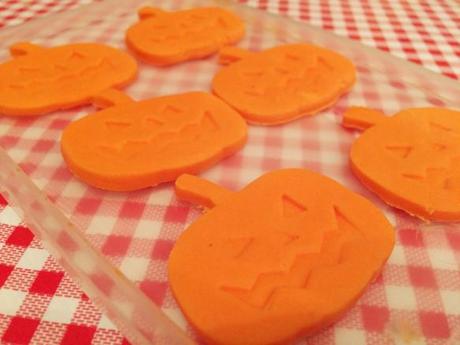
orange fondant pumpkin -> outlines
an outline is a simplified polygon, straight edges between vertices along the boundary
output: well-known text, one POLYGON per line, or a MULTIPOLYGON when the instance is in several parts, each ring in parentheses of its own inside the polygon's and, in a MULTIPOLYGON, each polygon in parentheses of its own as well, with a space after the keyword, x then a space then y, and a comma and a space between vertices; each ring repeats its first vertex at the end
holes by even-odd
POLYGON ((404 110, 391 117, 386 117, 381 113, 363 108, 352 107, 345 113, 343 126, 367 130, 353 143, 350 154, 351 169, 364 185, 374 192, 387 203, 425 220, 436 221, 460 221, 460 111, 437 108, 418 108, 404 110))
POLYGON ((248 52, 234 47, 224 48, 221 52, 221 62, 230 65, 223 68, 216 74, 212 83, 212 89, 215 94, 240 112, 249 122, 264 125, 272 125, 287 122, 306 115, 312 115, 334 104, 340 96, 349 91, 355 81, 355 69, 351 61, 335 52, 317 46, 306 44, 291 44, 273 48, 257 53, 248 52))
POLYGON ((156 65, 169 65, 185 61, 202 58, 212 54, 225 45, 234 43, 240 40, 244 34, 244 23, 232 13, 220 8, 198 8, 174 12, 168 12, 154 8, 144 8, 139 11, 140 22, 129 28, 126 33, 126 42, 128 47, 143 60, 156 65))
POLYGON ((107 107, 111 103, 119 103, 114 106, 89 115, 70 124, 64 131, 61 143, 62 153, 71 171, 79 178, 93 186, 108 190, 121 191, 134 190, 156 185, 160 183, 173 180, 183 172, 195 173, 209 167, 240 149, 246 141, 247 125, 240 115, 216 97, 204 92, 193 92, 177 95, 167 96, 135 102, 125 96, 112 92, 96 99, 96 103, 107 107))
POLYGON ((169 259, 169 281, 176 300, 189 321, 210 344, 285 344, 300 337, 312 334, 334 322, 350 308, 380 271, 391 252, 394 242, 393 228, 379 210, 367 200, 326 177, 303 169, 286 169, 267 173, 250 184, 240 192, 233 193, 218 186, 190 175, 182 175, 176 182, 177 197, 212 208, 188 228, 177 241, 169 259))
POLYGON ((106 45, 91 43, 70 44, 52 48, 46 48, 27 43, 20 43, 11 47, 13 59, 0 65, 0 114, 20 116, 38 115, 83 104, 89 103, 92 97, 109 88, 123 86, 134 80, 137 69, 137 65, 134 59, 124 52, 106 45))

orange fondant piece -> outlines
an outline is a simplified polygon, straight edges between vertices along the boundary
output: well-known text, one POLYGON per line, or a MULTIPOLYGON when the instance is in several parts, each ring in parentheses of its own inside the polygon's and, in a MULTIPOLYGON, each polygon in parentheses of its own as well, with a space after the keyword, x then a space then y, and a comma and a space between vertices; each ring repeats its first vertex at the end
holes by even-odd
POLYGON ((345 112, 342 121, 342 125, 347 128, 363 130, 375 125, 385 119, 386 117, 384 113, 378 110, 365 107, 351 106, 345 112))
MULTIPOLYGON (((375 193, 387 203, 425 220, 430 221, 460 221, 460 111, 438 108, 417 108, 404 110, 391 117, 376 117, 374 112, 370 110, 369 126, 374 122, 375 126, 368 129, 353 143, 350 154, 351 169, 364 185, 375 193)), ((350 111, 349 116, 354 116, 354 111, 350 111)), ((366 114, 363 109, 360 116, 366 114)))
POLYGON ((136 75, 137 67, 135 60, 126 53, 114 48, 102 44, 88 43, 70 44, 52 48, 41 47, 30 43, 19 43, 9 48, 13 59, 0 65, 0 114, 18 116, 39 115, 58 110, 89 103, 91 97, 107 89, 124 86, 133 81, 136 75))
POLYGON ((174 296, 187 319, 209 343, 225 345, 248 344, 285 344, 318 331, 339 319, 349 309, 378 274, 391 252, 394 242, 394 230, 380 210, 364 198, 348 190, 331 179, 304 169, 286 169, 267 173, 250 184, 240 192, 234 193, 193 176, 183 175, 176 180, 176 194, 180 198, 212 208, 182 233, 172 250, 169 260, 169 280, 174 296))
POLYGON ((220 55, 220 62, 229 65, 221 69, 215 76, 212 83, 213 92, 219 97, 236 109, 251 123, 265 125, 273 125, 287 122, 306 115, 312 115, 334 104, 340 96, 349 91, 355 81, 355 69, 351 61, 335 52, 317 46, 306 44, 291 44, 273 48, 257 53, 252 53, 233 47, 229 49, 223 48, 220 55))
POLYGON ((61 144, 62 153, 69 168, 78 178, 93 186, 103 189, 117 191, 128 191, 154 186, 160 183, 174 180, 182 173, 196 173, 205 169, 240 149, 246 141, 247 129, 246 123, 239 114, 213 95, 202 92, 194 92, 157 98, 136 102, 132 101, 122 94, 118 96, 114 91, 96 96, 95 103, 102 106, 114 106, 89 115, 70 124, 63 132, 61 144))
POLYGON ((149 63, 160 66, 170 65, 189 60, 199 59, 213 54, 219 50, 222 46, 238 42, 244 35, 245 28, 243 22, 232 13, 221 8, 198 8, 174 12, 168 12, 155 8, 144 8, 139 11, 140 22, 130 27, 126 33, 126 45, 138 56, 143 60, 149 63))

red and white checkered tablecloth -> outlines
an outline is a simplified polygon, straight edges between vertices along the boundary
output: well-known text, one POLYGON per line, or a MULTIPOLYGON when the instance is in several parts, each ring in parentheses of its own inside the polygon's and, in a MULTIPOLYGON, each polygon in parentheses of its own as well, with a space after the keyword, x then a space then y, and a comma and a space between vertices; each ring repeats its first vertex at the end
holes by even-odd
MULTIPOLYGON (((354 339, 354 344, 379 344, 381 332, 400 333, 415 344, 460 344, 460 233, 451 231, 441 235, 435 232, 421 234, 411 222, 398 225, 398 243, 390 261, 390 267, 363 298, 360 305, 341 322, 342 339, 354 339), (397 308, 390 314, 386 302, 397 308), (455 255, 447 255, 443 248, 449 248, 455 255), (415 314, 408 311, 415 307, 419 311, 415 314), (368 333, 365 337, 358 329, 363 329, 368 333), (388 301, 379 303, 383 295, 388 301), (397 320, 409 320, 406 324, 397 320), (432 305, 423 305, 430 300, 432 305)), ((101 314, 34 238, 31 232, 25 228, 4 199, 0 197, 0 338, 2 343, 27 344, 119 344, 127 342, 106 317, 101 314)), ((460 4, 454 1, 442 0, 412 1, 372 1, 364 0, 330 1, 248 0, 247 5, 301 20, 389 52, 455 79, 460 79, 460 4)), ((64 11, 93 0, 5 0, 0 5, 0 26, 14 25, 49 12, 64 11)), ((169 303, 165 283, 145 283, 140 287, 159 304, 169 303)), ((187 217, 187 210, 178 206, 167 209, 164 221, 181 226, 187 217)), ((165 261, 173 242, 159 239, 152 251, 152 259, 165 261)), ((127 251, 128 247, 121 236, 112 236, 110 240, 118 243, 106 243, 107 256, 114 248, 127 251)), ((281 138, 274 138, 263 144, 267 153, 273 153, 281 138)), ((333 336, 330 330, 311 341, 323 345, 333 336)), ((104 205, 87 203, 79 206, 81 210, 98 208, 103 212, 104 205)), ((275 168, 280 163, 266 158, 263 164, 275 168)), ((129 212, 142 214, 143 210, 132 207, 129 212)), ((140 264, 142 261, 130 260, 125 266, 140 264)), ((340 344, 340 334, 335 334, 335 344, 340 344)))
POLYGON ((21 221, 7 204, 5 200, 0 195, 0 327, 1 343, 22 344, 26 343, 41 344, 91 344, 119 344, 123 343, 123 338, 113 325, 93 304, 68 276, 36 239, 30 230, 22 225, 21 221))
MULTIPOLYGON (((302 21, 359 41, 367 45, 372 46, 413 62, 421 64, 425 67, 455 79, 460 79, 460 7, 459 1, 453 0, 426 0, 416 1, 400 0, 396 1, 384 0, 376 1, 364 0, 238 0, 247 5, 302 21)), ((4 0, 0 5, 0 27, 7 25, 16 25, 45 14, 72 9, 99 0, 4 0)))

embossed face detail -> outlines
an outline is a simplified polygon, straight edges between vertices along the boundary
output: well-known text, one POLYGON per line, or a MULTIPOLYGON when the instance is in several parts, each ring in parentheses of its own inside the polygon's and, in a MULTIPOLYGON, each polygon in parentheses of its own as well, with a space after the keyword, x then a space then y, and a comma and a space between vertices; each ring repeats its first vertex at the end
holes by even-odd
POLYGON ((404 110, 367 130, 353 144, 350 155, 353 170, 360 180, 386 202, 419 217, 427 220, 456 221, 460 220, 460 112, 446 109, 434 108, 421 108, 404 110))
POLYGON ((24 53, 10 61, 0 65, 0 113, 8 115, 36 115, 81 104, 89 103, 90 98, 100 92, 115 86, 122 86, 132 81, 136 75, 137 64, 128 54, 108 46, 97 44, 72 44, 48 49, 24 43, 24 53))
POLYGON ((333 104, 339 97, 350 89, 355 80, 355 69, 351 62, 344 57, 332 51, 316 46, 304 44, 295 44, 276 47, 258 53, 248 54, 239 61, 225 67, 215 75, 212 86, 213 92, 240 112, 252 123, 268 125, 287 122, 304 115, 311 115, 333 104))
POLYGON ((133 190, 156 185, 162 182, 171 181, 184 172, 196 173, 212 165, 219 160, 230 155, 240 149, 245 144, 247 128, 244 120, 232 109, 212 95, 200 91, 164 97, 137 102, 128 102, 87 116, 70 124, 64 131, 61 143, 63 155, 71 171, 88 184, 104 189, 113 190, 133 190))
POLYGON ((177 241, 169 260, 169 280, 174 294, 186 317, 211 344, 246 344, 250 338, 252 344, 264 344, 287 343, 302 335, 310 334, 336 320, 360 295, 380 270, 391 251, 394 241, 392 228, 378 209, 365 199, 349 191, 330 179, 304 169, 285 169, 271 172, 259 178, 241 191, 229 196, 189 227, 177 241))
POLYGON ((201 58, 213 54, 221 47, 225 45, 235 43, 244 36, 244 23, 232 13, 220 8, 202 8, 173 12, 168 12, 153 8, 144 8, 139 11, 141 21, 128 29, 126 33, 126 42, 128 47, 144 60, 156 65, 169 65, 188 60, 201 58))

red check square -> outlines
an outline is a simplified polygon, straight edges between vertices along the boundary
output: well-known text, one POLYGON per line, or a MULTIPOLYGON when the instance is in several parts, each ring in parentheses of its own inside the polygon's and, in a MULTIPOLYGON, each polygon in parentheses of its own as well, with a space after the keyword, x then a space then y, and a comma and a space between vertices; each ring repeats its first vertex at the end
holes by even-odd
POLYGON ((22 226, 17 226, 14 230, 9 237, 6 242, 7 245, 14 245, 18 246, 25 247, 29 246, 34 237, 33 233, 27 228, 22 226))
POLYGON ((2 343, 23 344, 28 344, 33 336, 38 326, 40 321, 35 319, 26 318, 20 317, 14 317, 11 321, 7 328, 7 329, 2 338, 2 343))
POLYGON ((56 144, 55 141, 43 139, 41 140, 40 140, 33 146, 32 150, 35 152, 41 152, 48 151, 56 144))
POLYGON ((411 282, 413 286, 420 287, 436 289, 437 287, 437 283, 432 268, 421 267, 415 266, 409 266, 408 271, 411 282))
POLYGON ((124 256, 126 253, 128 249, 129 245, 131 241, 131 238, 124 236, 112 235, 107 238, 107 239, 102 248, 102 252, 107 255, 120 256, 124 256))
POLYGON ((143 213, 145 206, 144 204, 136 202, 125 202, 121 208, 119 212, 119 217, 133 218, 137 219, 141 217, 143 213))
POLYGON ((183 223, 186 221, 189 210, 189 208, 188 207, 176 206, 169 206, 166 211, 164 218, 165 222, 183 223))
POLYGON ((5 198, 0 194, 0 206, 6 206, 7 204, 7 202, 5 198))
POLYGON ((157 240, 153 248, 152 254, 152 258, 154 259, 163 260, 167 260, 172 249, 174 245, 173 241, 158 239, 160 240, 157 240))
POLYGON ((76 211, 80 213, 85 214, 91 215, 95 213, 98 209, 101 203, 101 199, 87 198, 82 198, 78 203, 76 207, 76 211))
POLYGON ((29 291, 33 293, 52 295, 55 293, 63 277, 64 272, 40 271, 38 274, 29 291))
POLYGON ((447 233, 447 237, 450 244, 452 248, 453 248, 460 251, 460 233, 451 231, 452 232, 447 233))
POLYGON ((382 332, 384 329, 389 319, 389 312, 388 308, 384 307, 373 306, 365 305, 361 305, 361 311, 362 319, 364 327, 367 331, 382 332))
POLYGON ((60 345, 87 345, 91 344, 96 328, 94 327, 86 327, 88 326, 70 324, 67 328, 63 338, 60 345))
POLYGON ((13 270, 14 267, 12 266, 7 265, 3 264, 0 264, 0 287, 2 287, 6 281, 13 270))
POLYGON ((428 338, 439 338, 448 339, 450 336, 450 331, 446 316, 444 314, 435 312, 421 312, 419 316, 422 327, 424 335, 428 338))
POLYGON ((407 229, 400 229, 398 232, 399 237, 402 244, 406 246, 423 247, 424 245, 422 237, 419 231, 419 230, 414 229, 410 228, 405 228, 407 229))
POLYGON ((165 282, 147 281, 143 281, 140 285, 141 290, 148 296, 158 305, 162 305, 166 293, 167 287, 167 283, 165 282))

